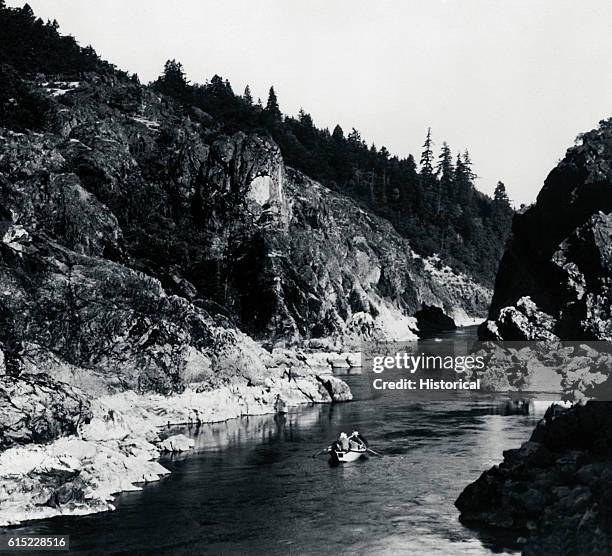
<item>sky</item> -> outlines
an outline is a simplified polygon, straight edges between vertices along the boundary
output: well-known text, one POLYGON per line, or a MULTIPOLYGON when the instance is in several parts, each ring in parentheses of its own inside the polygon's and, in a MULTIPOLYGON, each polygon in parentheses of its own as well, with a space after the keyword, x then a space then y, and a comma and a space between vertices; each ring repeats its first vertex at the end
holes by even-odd
MULTIPOLYGON (((74 35, 82 46, 91 44, 101 56, 125 70, 137 73, 143 82, 156 78, 168 58, 181 61, 191 82, 204 82, 216 73, 230 80, 235 92, 242 92, 246 84, 265 103, 270 85, 274 85, 283 112, 294 116, 301 107, 311 114, 317 126, 333 128, 338 122, 346 133, 356 127, 364 139, 402 157, 412 152, 418 160, 428 126, 438 147, 446 140, 454 151, 469 149, 481 190, 491 194, 498 180, 503 180, 515 205, 533 202, 547 175, 580 133, 594 128, 600 120, 612 116, 612 2, 605 0, 96 0, 28 0, 38 17, 58 20, 63 33, 74 35)), ((24 4, 8 0, 9 7, 24 4)))

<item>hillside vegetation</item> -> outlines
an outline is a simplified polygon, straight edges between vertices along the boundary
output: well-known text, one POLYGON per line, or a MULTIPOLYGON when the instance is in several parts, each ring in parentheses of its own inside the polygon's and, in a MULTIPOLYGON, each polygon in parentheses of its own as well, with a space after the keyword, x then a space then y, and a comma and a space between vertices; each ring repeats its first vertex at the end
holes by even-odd
MULTIPOLYGON (((486 285, 492 285, 509 230, 512 213, 504 185, 499 182, 493 200, 474 188, 475 173, 467 150, 455 157, 447 144, 442 144, 439 156, 435 153, 432 137, 428 132, 418 166, 412 154, 404 158, 392 155, 385 147, 368 146, 355 128, 346 134, 338 125, 331 131, 316 127, 311 116, 303 110, 295 117, 282 115, 275 91, 271 87, 266 104, 254 100, 248 87, 243 94, 236 94, 228 81, 216 75, 202 84, 189 84, 179 61, 169 60, 152 87, 177 102, 172 108, 178 118, 185 116, 205 124, 211 137, 243 131, 270 135, 280 147, 285 163, 334 190, 355 199, 360 205, 389 220, 398 233, 409 240, 414 250, 425 256, 437 253, 454 268, 467 273, 486 285)), ((48 128, 52 109, 48 100, 30 84, 37 74, 54 75, 63 81, 70 82, 92 73, 120 78, 124 90, 110 102, 117 106, 141 103, 142 90, 135 74, 130 77, 99 58, 91 47, 80 48, 73 38, 59 34, 57 22, 47 22, 37 19, 27 4, 21 9, 8 9, 0 4, 0 22, 3 32, 0 36, 0 125, 16 130, 48 128)), ((155 218, 167 218, 161 209, 155 218)))

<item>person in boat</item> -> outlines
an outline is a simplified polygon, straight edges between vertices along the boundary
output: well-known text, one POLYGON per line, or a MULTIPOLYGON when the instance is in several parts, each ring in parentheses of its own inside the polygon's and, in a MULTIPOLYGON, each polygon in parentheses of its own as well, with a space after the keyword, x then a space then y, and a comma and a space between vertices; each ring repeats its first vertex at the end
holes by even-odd
POLYGON ((354 431, 349 438, 349 446, 351 450, 357 451, 362 450, 366 448, 366 443, 364 437, 360 436, 358 431, 354 431))
POLYGON ((342 451, 342 449, 340 443, 338 439, 336 439, 331 445, 329 448, 329 451, 332 452, 338 452, 342 451))
POLYGON ((349 451, 350 447, 349 445, 349 441, 348 437, 345 432, 341 432, 338 441, 340 445, 342 451, 349 451))

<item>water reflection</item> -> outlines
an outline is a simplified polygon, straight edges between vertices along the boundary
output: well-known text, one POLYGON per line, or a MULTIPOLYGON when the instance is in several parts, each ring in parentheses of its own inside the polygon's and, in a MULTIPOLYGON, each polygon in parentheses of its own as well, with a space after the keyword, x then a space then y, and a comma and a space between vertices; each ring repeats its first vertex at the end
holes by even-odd
POLYGON ((146 485, 141 493, 124 493, 117 498, 117 512, 78 518, 60 518, 17 529, 25 534, 71 534, 71 554, 219 554, 317 554, 334 552, 340 554, 482 554, 517 552, 513 540, 467 529, 459 523, 454 501, 465 486, 502 458, 503 450, 519 446, 529 435, 548 405, 533 399, 487 398, 447 401, 410 401, 398 393, 372 397, 367 374, 344 374, 346 378, 359 401, 345 404, 302 407, 281 416, 255 416, 214 424, 171 429, 168 433, 183 432, 193 436, 197 444, 191 453, 164 457, 162 461, 173 473, 159 482, 146 485), (330 468, 325 457, 311 457, 341 432, 358 430, 368 438, 371 447, 385 456, 330 468))

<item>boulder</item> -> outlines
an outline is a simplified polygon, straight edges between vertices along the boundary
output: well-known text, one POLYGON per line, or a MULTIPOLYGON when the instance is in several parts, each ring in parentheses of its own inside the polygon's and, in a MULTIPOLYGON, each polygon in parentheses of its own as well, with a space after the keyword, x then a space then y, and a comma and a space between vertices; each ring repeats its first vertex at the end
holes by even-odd
POLYGON ((317 378, 320 384, 320 389, 322 388, 324 393, 328 394, 332 401, 337 402, 343 402, 352 400, 353 397, 349 387, 345 382, 335 377, 328 375, 317 375, 317 378))
POLYGON ((612 451, 612 402, 590 402, 583 406, 577 405, 569 409, 554 405, 550 407, 528 441, 518 449, 504 451, 504 462, 482 474, 479 479, 464 489, 456 502, 462 522, 471 525, 509 529, 524 537, 523 555, 554 554, 587 554, 597 556, 608 554, 612 541, 612 529, 610 520, 612 472, 612 451))
POLYGON ((159 447, 162 452, 171 452, 171 453, 188 451, 193 448, 195 444, 194 440, 182 434, 178 434, 169 437, 165 439, 160 443, 159 447))
POLYGON ((420 310, 418 310, 415 314, 419 330, 420 337, 429 337, 440 332, 451 331, 456 329, 457 327, 453 319, 444 313, 444 311, 439 307, 423 304, 420 310))

